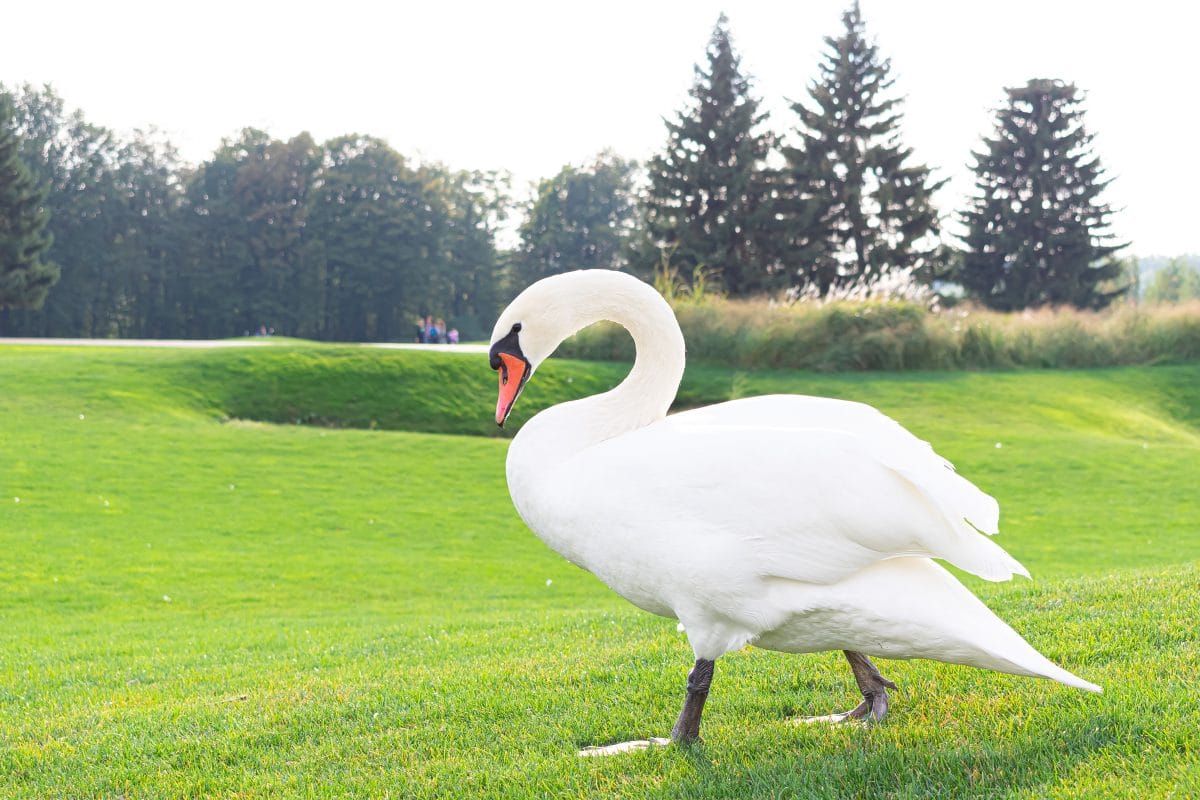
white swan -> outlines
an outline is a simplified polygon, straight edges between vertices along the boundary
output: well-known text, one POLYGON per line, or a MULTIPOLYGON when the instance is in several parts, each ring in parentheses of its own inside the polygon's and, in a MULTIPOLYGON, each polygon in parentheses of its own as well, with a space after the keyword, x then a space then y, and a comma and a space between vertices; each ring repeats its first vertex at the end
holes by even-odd
POLYGON ((512 442, 507 457, 507 479, 514 504, 526 524, 555 551, 594 574, 620 595, 643 610, 680 620, 696 656, 682 712, 671 734, 676 741, 696 740, 716 657, 747 645, 794 653, 843 649, 865 699, 852 711, 826 719, 881 718, 887 713, 889 683, 867 657, 931 659, 1056 680, 1069 686, 1102 691, 1045 659, 934 560, 938 558, 994 582, 1029 573, 986 536, 997 531, 998 505, 891 418, 864 404, 816 397, 781 395, 738 400, 667 416, 684 370, 684 340, 671 308, 650 286, 626 274, 595 269, 548 277, 525 289, 500 316, 493 333, 489 360, 501 377, 495 421, 502 425, 528 378, 563 339, 595 321, 610 320, 626 327, 635 341, 637 357, 628 378, 610 392, 550 407, 526 423, 512 442))

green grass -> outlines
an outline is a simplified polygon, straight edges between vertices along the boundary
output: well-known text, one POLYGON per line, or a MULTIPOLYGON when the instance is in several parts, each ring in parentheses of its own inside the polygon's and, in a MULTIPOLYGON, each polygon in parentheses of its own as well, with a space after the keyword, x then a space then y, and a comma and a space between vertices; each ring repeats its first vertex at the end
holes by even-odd
MULTIPOLYGON (((789 718, 843 708, 855 699, 849 671, 838 655, 789 656, 750 649, 719 660, 700 747, 579 760, 577 746, 666 733, 681 701, 691 651, 672 623, 637 611, 542 545, 514 515, 502 477, 506 443, 491 421, 496 380, 481 356, 288 345, 240 350, 187 351, 0 347, 0 797, 81 797, 1187 797, 1200 795, 1200 713, 1194 695, 1200 667, 1200 506, 1200 366, 1045 372, 823 375, 690 369, 680 398, 682 407, 768 391, 803 391, 866 400, 925 437, 1002 503, 1002 544, 1032 570, 1036 580, 994 585, 968 578, 970 586, 1046 655, 1107 689, 1097 697, 1045 682, 926 662, 880 662, 885 674, 900 684, 888 722, 872 729, 797 727, 789 718)), ((550 361, 520 399, 518 424, 538 407, 613 384, 621 365, 550 361)))

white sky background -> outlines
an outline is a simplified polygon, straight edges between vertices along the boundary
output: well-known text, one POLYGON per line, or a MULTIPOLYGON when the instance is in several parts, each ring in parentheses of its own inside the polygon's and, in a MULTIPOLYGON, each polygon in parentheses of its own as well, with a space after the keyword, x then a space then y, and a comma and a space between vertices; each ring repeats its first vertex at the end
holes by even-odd
MULTIPOLYGON (((91 122, 121 131, 157 126, 192 163, 207 159, 223 139, 250 125, 285 139, 307 129, 319 141, 349 132, 380 136, 405 155, 465 169, 506 169, 519 187, 554 174, 565 164, 584 164, 603 148, 642 161, 666 143, 662 120, 683 108, 714 23, 722 9, 728 14, 735 47, 776 132, 795 127, 785 99, 804 99, 823 50, 823 36, 841 33, 840 15, 850 0, 794 0, 790 2, 689 0, 580 2, 325 2, 84 2, 6 3, 0 77, 6 85, 48 82, 91 122)), ((1070 80, 1086 91, 1086 121, 1112 182, 1106 197, 1119 210, 1113 227, 1137 255, 1200 253, 1200 160, 1195 151, 1200 125, 1196 80, 1200 75, 1200 11, 1188 4, 1152 0, 1115 4, 1058 0, 908 0, 861 0, 867 29, 891 62, 896 91, 906 96, 903 141, 940 176, 952 178, 938 199, 943 213, 956 212, 972 186, 967 164, 1004 99, 1003 89, 1039 76, 1070 80)))

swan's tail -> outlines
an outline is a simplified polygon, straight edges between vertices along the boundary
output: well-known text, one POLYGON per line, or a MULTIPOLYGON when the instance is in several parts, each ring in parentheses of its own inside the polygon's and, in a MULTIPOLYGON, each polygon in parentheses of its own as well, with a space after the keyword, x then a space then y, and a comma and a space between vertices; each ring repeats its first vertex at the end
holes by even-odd
POLYGON ((1102 688, 1073 674, 1055 664, 1035 649, 1018 633, 1000 618, 946 571, 934 565, 957 588, 959 596, 955 615, 959 634, 967 645, 972 645, 976 652, 970 657, 959 662, 1012 674, 1047 678, 1069 686, 1093 692, 1103 692, 1102 688))
POLYGON ((1085 680, 1058 666, 1043 656, 1026 643, 1027 652, 1018 654, 1015 658, 1011 654, 1003 655, 991 652, 987 663, 975 663, 974 665, 1012 674, 1046 678, 1076 688, 1098 693, 1103 693, 1102 687, 1085 680))
MULTIPOLYGON (((887 622, 903 640, 895 643, 895 657, 915 657, 968 665, 1013 674, 1047 678, 1072 687, 1100 693, 1102 688, 1056 665, 1036 650, 946 570, 926 558, 901 558, 884 561, 860 573, 846 585, 852 592, 887 597, 887 622), (865 581, 871 589, 859 588, 858 581, 865 581)), ((869 652, 889 658, 888 648, 884 642, 879 650, 869 652)))

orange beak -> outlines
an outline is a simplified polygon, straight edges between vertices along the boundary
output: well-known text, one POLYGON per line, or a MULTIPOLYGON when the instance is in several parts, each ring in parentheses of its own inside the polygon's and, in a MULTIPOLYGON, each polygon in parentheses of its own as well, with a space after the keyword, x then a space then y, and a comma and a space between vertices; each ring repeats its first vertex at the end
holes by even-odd
POLYGON ((529 364, 520 357, 507 353, 498 353, 502 365, 499 370, 499 390, 496 408, 496 423, 502 427, 529 375, 529 364))

